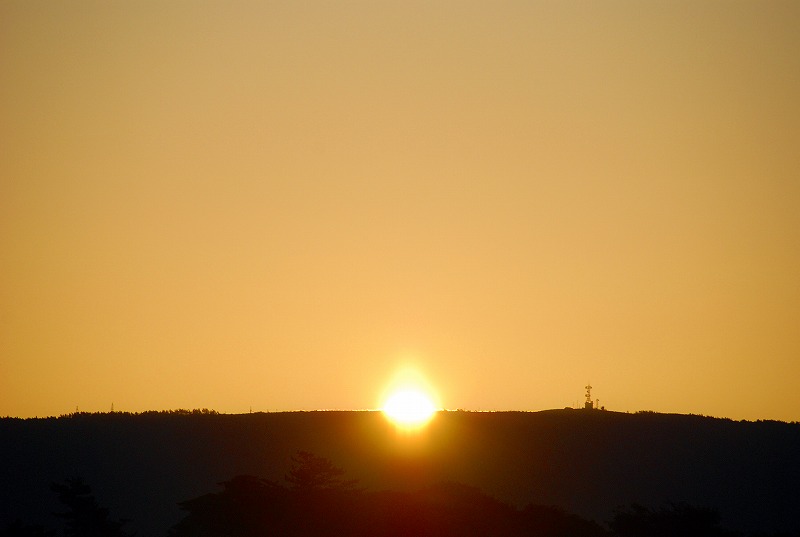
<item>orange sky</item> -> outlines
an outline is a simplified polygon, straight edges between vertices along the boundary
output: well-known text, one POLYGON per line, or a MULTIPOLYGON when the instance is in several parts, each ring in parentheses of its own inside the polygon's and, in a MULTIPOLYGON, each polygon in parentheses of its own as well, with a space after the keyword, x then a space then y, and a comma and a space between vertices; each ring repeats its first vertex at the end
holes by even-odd
POLYGON ((698 413, 736 418, 800 420, 796 391, 800 360, 800 3, 793 1, 345 1, 0 1, 0 415, 27 416, 95 411, 208 407, 223 411, 373 408, 401 366, 416 366, 446 408, 535 410, 575 405, 588 379, 608 409, 698 413))

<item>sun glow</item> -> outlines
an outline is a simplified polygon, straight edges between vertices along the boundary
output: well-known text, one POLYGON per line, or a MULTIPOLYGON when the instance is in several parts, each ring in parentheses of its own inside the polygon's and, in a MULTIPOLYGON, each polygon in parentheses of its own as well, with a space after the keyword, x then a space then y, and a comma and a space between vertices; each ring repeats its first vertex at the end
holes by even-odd
POLYGON ((381 398, 380 407, 387 419, 402 431, 411 432, 419 430, 431 421, 440 407, 437 392, 417 367, 411 365, 407 365, 396 372, 393 379, 388 385, 381 398))
POLYGON ((419 390, 418 389, 401 389, 391 394, 384 405, 383 410, 389 419, 399 426, 413 428, 419 427, 430 421, 436 411, 435 405, 429 396, 419 390))

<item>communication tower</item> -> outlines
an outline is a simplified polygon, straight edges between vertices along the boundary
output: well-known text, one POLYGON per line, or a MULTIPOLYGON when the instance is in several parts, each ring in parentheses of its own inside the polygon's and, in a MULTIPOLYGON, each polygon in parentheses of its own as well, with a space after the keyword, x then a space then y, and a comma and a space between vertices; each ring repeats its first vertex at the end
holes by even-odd
POLYGON ((584 406, 584 409, 588 410, 592 410, 594 407, 591 395, 591 391, 592 387, 588 382, 586 386, 585 385, 586 392, 585 396, 586 398, 584 406))

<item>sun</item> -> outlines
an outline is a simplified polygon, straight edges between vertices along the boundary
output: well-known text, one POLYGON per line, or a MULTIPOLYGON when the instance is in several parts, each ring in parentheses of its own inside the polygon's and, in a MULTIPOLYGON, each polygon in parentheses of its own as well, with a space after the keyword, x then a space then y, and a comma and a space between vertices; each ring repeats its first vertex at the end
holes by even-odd
POLYGON ((405 432, 418 432, 432 420, 440 408, 438 392, 428 380, 419 367, 413 364, 407 363, 397 370, 381 397, 380 408, 387 419, 399 430, 405 432))
POLYGON ((436 408, 431 397, 419 388, 408 387, 398 389, 392 392, 386 400, 383 406, 383 411, 388 418, 399 427, 405 429, 418 429, 430 421, 436 412, 436 408))

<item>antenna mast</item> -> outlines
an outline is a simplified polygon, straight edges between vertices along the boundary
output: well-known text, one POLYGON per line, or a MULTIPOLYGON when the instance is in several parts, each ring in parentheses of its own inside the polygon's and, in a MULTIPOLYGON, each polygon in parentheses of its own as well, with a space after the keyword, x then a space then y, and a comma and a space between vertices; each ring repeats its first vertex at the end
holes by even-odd
POLYGON ((584 407, 584 409, 589 410, 593 409, 594 407, 591 395, 591 391, 592 387, 589 382, 585 387, 586 391, 586 396, 585 394, 586 399, 584 407))

